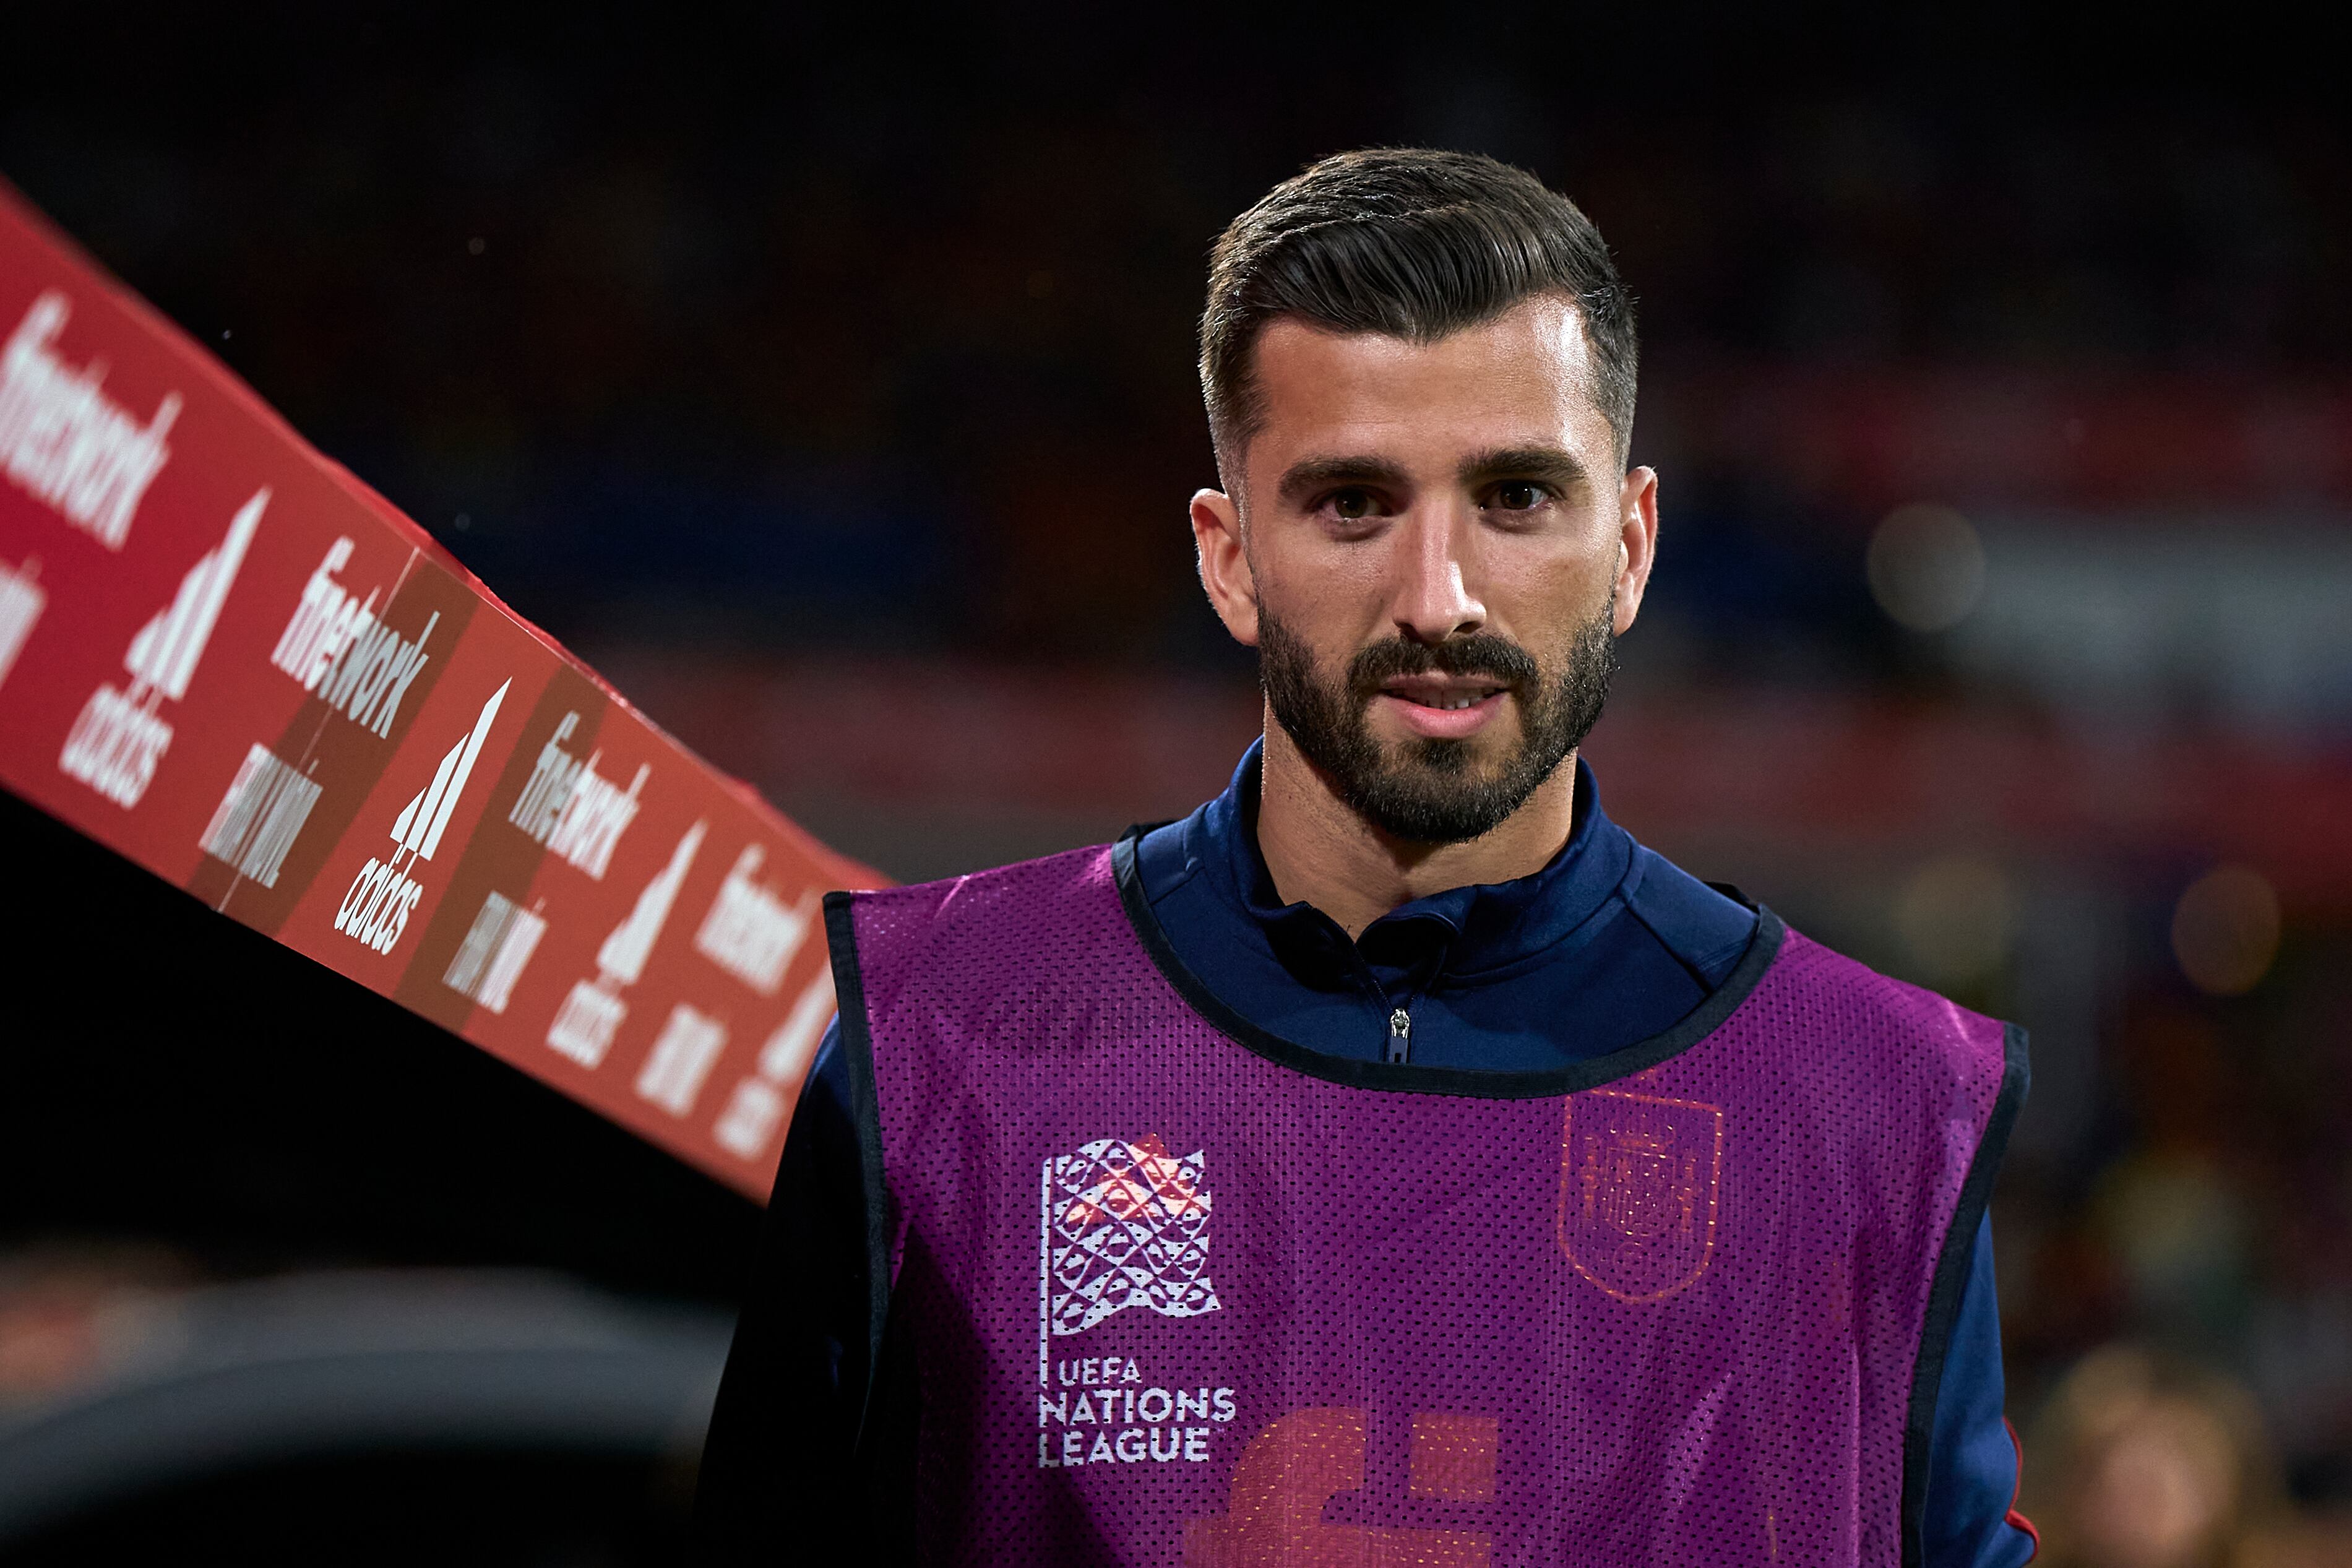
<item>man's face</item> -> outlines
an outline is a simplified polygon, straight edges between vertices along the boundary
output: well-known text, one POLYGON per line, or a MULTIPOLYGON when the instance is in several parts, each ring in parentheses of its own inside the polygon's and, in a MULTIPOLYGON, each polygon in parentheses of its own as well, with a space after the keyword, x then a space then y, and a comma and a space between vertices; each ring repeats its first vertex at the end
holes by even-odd
POLYGON ((1573 303, 1546 296, 1491 321, 1424 346, 1375 334, 1336 335, 1288 319, 1268 324, 1254 359, 1265 420, 1243 456, 1241 494, 1195 498, 1203 579, 1234 635, 1258 647, 1269 707, 1283 730, 1354 810, 1393 837, 1429 844, 1478 837, 1513 814, 1578 745, 1601 709, 1617 636, 1632 624, 1645 585, 1654 527, 1654 475, 1619 471, 1614 434, 1592 401, 1591 356, 1573 303))

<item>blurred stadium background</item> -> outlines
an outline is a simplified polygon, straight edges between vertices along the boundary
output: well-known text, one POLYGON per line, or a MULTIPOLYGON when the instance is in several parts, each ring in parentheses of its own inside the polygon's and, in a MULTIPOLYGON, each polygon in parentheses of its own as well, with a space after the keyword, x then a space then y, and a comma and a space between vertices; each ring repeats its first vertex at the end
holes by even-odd
MULTIPOLYGON (((2262 56, 2126 74, 2101 27, 1999 14, 1931 28, 1839 12, 1761 31, 1671 6, 1636 18, 1249 22, 1153 33, 1066 11, 924 22, 887 39, 785 10, 736 22, 534 24, 130 11, 13 24, 0 172, 281 410, 674 731, 839 847, 908 880, 1096 840, 1213 793, 1255 724, 1251 669, 1199 601, 1182 502, 1213 474, 1191 365, 1205 247, 1228 216, 1310 157, 1370 142, 1471 146, 1532 166, 1593 214, 1642 301, 1647 355, 1635 455, 1664 476, 1663 563, 1592 757, 1612 813, 1697 874, 1738 882, 1821 938, 2032 1030, 2037 1079, 1994 1210, 2012 1405, 2061 1562, 2352 1562, 2352 137, 2314 61, 2271 36, 2262 56)), ((10 960, 12 1086, 0 1103, 0 1554, 84 1562, 201 1534, 257 1561, 658 1562, 673 1554, 752 1210, 539 1089, 0 802, 51 911, 10 960), (100 957, 131 934, 163 971, 126 995, 100 957)))

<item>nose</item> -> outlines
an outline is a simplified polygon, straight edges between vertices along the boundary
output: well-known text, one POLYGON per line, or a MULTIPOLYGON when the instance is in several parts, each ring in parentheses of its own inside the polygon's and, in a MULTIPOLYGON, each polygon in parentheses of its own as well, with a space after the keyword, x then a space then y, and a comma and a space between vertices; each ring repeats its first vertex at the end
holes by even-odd
POLYGON ((1431 645, 1482 629, 1486 619, 1485 606, 1469 584, 1464 559, 1471 532, 1465 520, 1433 512, 1407 518, 1394 534, 1397 544, 1395 596, 1391 616, 1399 633, 1408 640, 1431 645))

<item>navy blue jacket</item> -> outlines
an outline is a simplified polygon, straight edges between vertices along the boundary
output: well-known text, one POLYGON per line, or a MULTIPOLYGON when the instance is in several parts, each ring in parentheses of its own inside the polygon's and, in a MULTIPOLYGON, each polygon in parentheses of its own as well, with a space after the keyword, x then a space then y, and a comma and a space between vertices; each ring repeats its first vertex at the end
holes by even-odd
MULTIPOLYGON (((1490 1070, 1544 1068, 1612 1051, 1671 1027, 1724 981, 1747 946, 1757 916, 1641 846, 1602 813, 1591 772, 1580 760, 1570 840, 1540 871, 1509 883, 1450 889, 1393 910, 1355 939, 1310 905, 1281 903, 1255 843, 1258 746, 1251 746, 1224 793, 1184 818, 1145 835, 1137 859, 1144 892, 1178 957, 1241 1015, 1281 1037, 1340 1057, 1379 1060, 1390 1050, 1393 1014, 1407 1013, 1406 1049, 1414 1063, 1490 1070)), ((708 1446, 696 1527, 710 1554, 751 1562, 803 1537, 811 1510, 839 1510, 849 1494, 887 1495, 887 1485, 850 1467, 867 1324, 863 1180, 845 1060, 829 1032, 791 1127, 771 1210, 771 1237, 748 1299, 708 1446)), ((1925 1524, 1928 1568, 2011 1568, 2032 1556, 2032 1538, 2006 1521, 2017 1480, 2017 1453, 2006 1425, 1990 1225, 1978 1233, 1934 1416, 1925 1524)))

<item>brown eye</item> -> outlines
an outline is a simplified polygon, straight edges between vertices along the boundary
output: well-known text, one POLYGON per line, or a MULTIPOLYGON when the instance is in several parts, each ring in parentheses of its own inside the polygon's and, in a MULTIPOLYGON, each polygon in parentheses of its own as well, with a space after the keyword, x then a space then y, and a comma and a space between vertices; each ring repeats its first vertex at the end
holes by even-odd
POLYGON ((1332 498, 1330 503, 1335 515, 1344 521, 1360 521, 1370 515, 1373 509, 1372 500, 1367 492, 1353 489, 1338 492, 1332 498))
POLYGON ((1532 510, 1540 505, 1546 498, 1541 487, 1531 482, 1519 481, 1501 485, 1494 494, 1494 504, 1500 510, 1515 511, 1532 510))

